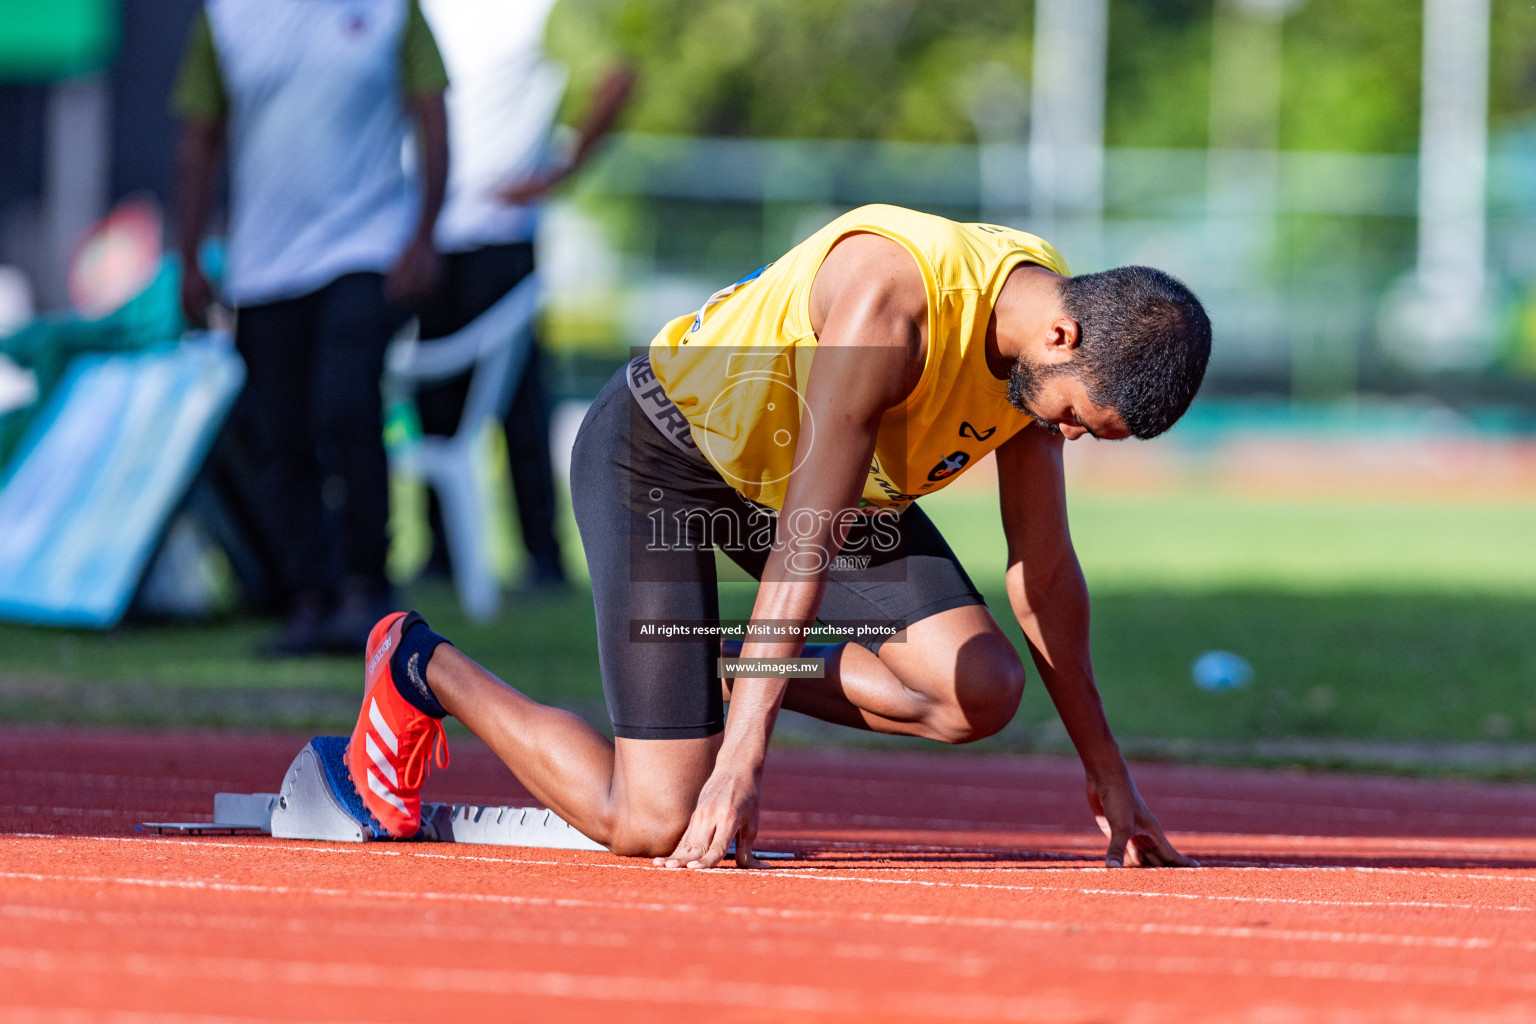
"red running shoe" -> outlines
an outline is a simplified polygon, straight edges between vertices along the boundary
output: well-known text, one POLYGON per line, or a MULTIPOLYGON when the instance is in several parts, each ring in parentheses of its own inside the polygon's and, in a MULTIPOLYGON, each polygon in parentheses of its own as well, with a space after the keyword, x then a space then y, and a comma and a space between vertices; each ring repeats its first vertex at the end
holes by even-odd
POLYGON ((347 748, 346 762, 354 784, 365 806, 393 839, 411 839, 421 829, 421 786, 429 769, 429 759, 435 759, 440 768, 448 765, 448 746, 441 721, 419 710, 400 695, 391 675, 391 655, 398 650, 406 613, 395 612, 376 623, 368 638, 365 657, 365 694, 360 715, 347 748))

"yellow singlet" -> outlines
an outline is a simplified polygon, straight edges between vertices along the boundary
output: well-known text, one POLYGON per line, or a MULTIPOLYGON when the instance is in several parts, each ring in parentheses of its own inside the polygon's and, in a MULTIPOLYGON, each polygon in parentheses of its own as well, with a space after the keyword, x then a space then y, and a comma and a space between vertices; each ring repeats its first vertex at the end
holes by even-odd
POLYGON ((652 370, 688 422, 699 449, 730 485, 755 502, 781 510, 801 433, 816 429, 802 399, 817 341, 811 326, 808 300, 815 275, 833 245, 848 234, 870 232, 892 239, 911 252, 923 275, 928 307, 927 355, 920 380, 906 400, 882 416, 872 466, 863 491, 864 504, 901 510, 923 494, 938 490, 1029 424, 1030 419, 1007 401, 1007 382, 993 376, 986 362, 985 339, 994 303, 1010 271, 1021 263, 1034 263, 1066 276, 1068 270, 1060 254, 1043 239, 1017 230, 985 224, 965 224, 896 207, 879 205, 858 208, 840 217, 761 271, 715 294, 698 313, 671 320, 650 344, 652 370))

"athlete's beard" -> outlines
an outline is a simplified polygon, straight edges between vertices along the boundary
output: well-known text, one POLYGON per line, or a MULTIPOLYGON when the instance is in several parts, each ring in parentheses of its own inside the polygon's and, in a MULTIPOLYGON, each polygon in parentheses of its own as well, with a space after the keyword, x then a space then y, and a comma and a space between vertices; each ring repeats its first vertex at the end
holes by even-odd
POLYGON ((1028 362, 1021 356, 1010 370, 1008 396, 1010 403, 1022 412, 1032 417, 1038 425, 1053 433, 1059 433, 1059 427, 1040 416, 1035 410, 1034 406, 1044 385, 1056 377, 1072 372, 1066 364, 1055 364, 1042 368, 1028 362))

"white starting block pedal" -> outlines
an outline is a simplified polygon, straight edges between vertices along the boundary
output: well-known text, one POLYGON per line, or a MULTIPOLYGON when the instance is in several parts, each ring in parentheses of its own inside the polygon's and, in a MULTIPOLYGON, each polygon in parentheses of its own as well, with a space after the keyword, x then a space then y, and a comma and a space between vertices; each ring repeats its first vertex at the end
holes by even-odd
POLYGON ((137 827, 139 831, 154 831, 160 834, 177 833, 188 835, 270 833, 272 813, 280 797, 275 793, 236 794, 232 793, 216 793, 214 801, 214 820, 210 822, 146 822, 137 827))
MULTIPOLYGON (((139 826, 140 831, 197 835, 261 832, 277 838, 348 842, 392 841, 359 798, 344 761, 347 737, 317 737, 305 745, 289 768, 278 794, 215 794, 213 822, 185 823, 149 822, 139 826)), ((422 830, 411 840, 606 852, 606 848, 582 834, 552 811, 540 808, 434 803, 422 803, 422 830)), ((791 859, 793 854, 758 852, 763 859, 791 859)))
MULTIPOLYGON (((267 833, 276 838, 346 842, 392 841, 366 808, 353 785, 344 758, 348 737, 316 737, 297 754, 276 794, 215 794, 213 822, 187 823, 147 822, 138 829, 160 833, 209 834, 267 833)), ((607 850, 546 809, 435 803, 422 803, 422 830, 410 840, 599 851, 607 850)))

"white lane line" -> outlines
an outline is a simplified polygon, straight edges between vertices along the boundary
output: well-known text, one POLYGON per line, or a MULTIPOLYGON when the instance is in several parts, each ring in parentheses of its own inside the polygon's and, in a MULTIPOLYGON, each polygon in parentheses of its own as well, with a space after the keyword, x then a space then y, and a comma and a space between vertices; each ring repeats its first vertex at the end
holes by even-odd
POLYGON ((1457 878, 1462 878, 1480 881, 1509 881, 1536 882, 1536 873, 1532 873, 1530 869, 1508 869, 1512 871, 1526 871, 1523 875, 1500 875, 1468 872, 1438 871, 1427 869, 1412 869, 1370 866, 1358 866, 1347 869, 1364 873, 1457 878))
MULTIPOLYGON (((1523 874, 1500 875, 1457 871, 1453 869, 1440 870, 1350 865, 1313 865, 1289 863, 1257 864, 1250 861, 1229 861, 1209 857, 1201 859, 1202 868, 1231 873, 1286 874, 1314 872, 1336 874, 1385 874, 1454 880, 1494 881, 1536 883, 1536 872, 1528 868, 1510 868, 1523 874)), ((1099 863, 1071 867, 1048 865, 1029 866, 987 865, 985 871, 1023 873, 1031 876, 1065 874, 1074 875, 1095 873, 1118 874, 1117 869, 1108 869, 1099 863)), ((849 865, 846 870, 856 870, 855 866, 849 865)), ((918 866, 912 870, 924 870, 918 866)))
MULTIPOLYGON (((985 860, 990 868, 996 859, 1004 857, 1033 864, 1037 862, 1065 862, 1090 864, 1102 861, 1102 854, 1096 848, 1103 843, 1076 851, 1031 849, 1023 846, 1003 847, 984 847, 956 845, 891 843, 878 841, 864 842, 776 837, 761 841, 765 845, 789 843, 813 847, 805 856, 821 853, 858 853, 864 855, 862 859, 891 858, 904 854, 950 854, 947 860, 934 862, 934 867, 953 867, 985 860)), ((1000 870, 1030 870, 1024 866, 996 864, 1000 870)), ((837 867, 838 861, 826 861, 818 866, 837 867)))
POLYGON ((821 881, 841 881, 877 885, 906 885, 928 888, 1008 891, 1164 899, 1227 902, 1249 904, 1373 908, 1396 907, 1526 913, 1536 911, 1536 906, 1404 900, 1332 900, 1197 893, 1188 893, 1049 886, 1036 886, 932 881, 928 880, 829 876, 796 871, 793 876, 821 881))
MULTIPOLYGON (((1214 858, 1206 858, 1201 861, 1202 866, 1237 872, 1319 872, 1381 874, 1459 880, 1536 883, 1536 871, 1531 868, 1510 868, 1506 870, 1522 873, 1505 875, 1490 874, 1469 870, 1413 868, 1402 868, 1362 865, 1313 865, 1289 863, 1263 864, 1240 861, 1229 862, 1214 858)), ((1042 867, 1034 869, 1002 867, 998 870, 1036 870, 1042 872, 1053 872, 1067 870, 1054 867, 1042 867)), ((1093 866, 1081 870, 1107 870, 1093 866)))
MULTIPOLYGON (((415 857, 476 862, 551 864, 625 870, 657 870, 650 865, 585 861, 558 862, 534 861, 512 856, 502 857, 464 853, 432 853, 417 844, 397 846, 385 843, 353 844, 316 844, 281 846, 283 852, 415 857)), ((1269 865, 1209 856, 1202 861, 1203 867, 1228 871, 1281 872, 1381 872, 1453 879, 1464 878, 1529 882, 1536 882, 1536 868, 1508 868, 1512 875, 1472 874, 1452 869, 1444 870, 1382 867, 1363 865, 1312 865, 1283 862, 1269 865)), ((1098 852, 1080 854, 1009 848, 984 848, 935 845, 883 845, 877 842, 832 841, 791 839, 785 840, 817 848, 830 847, 879 853, 891 850, 917 852, 973 853, 987 855, 1012 854, 1048 860, 1063 859, 1098 861, 1098 852)), ((35 839, 77 842, 156 843, 194 848, 254 849, 265 840, 258 836, 242 842, 219 841, 208 837, 181 837, 154 835, 114 836, 62 835, 50 833, 0 833, 0 839, 35 839)), ((986 865, 986 870, 1001 872, 1056 873, 1108 873, 1115 871, 1095 862, 1073 867, 986 865)), ((791 871, 856 870, 851 864, 814 864, 807 861, 796 865, 791 871)), ((924 870, 919 865, 910 870, 924 870)))
POLYGON ((1220 832, 1174 832, 1170 834, 1177 838, 1255 845, 1261 844, 1291 846, 1368 846, 1372 851, 1387 849, 1432 852, 1465 852, 1522 854, 1528 856, 1536 849, 1536 841, 1522 837, 1510 837, 1503 842, 1480 839, 1388 839, 1370 836, 1336 836, 1234 833, 1220 832))
MULTIPOLYGON (((1371 837, 1332 837, 1195 833, 1185 836, 1174 832, 1171 837, 1184 843, 1213 839, 1261 845, 1267 844, 1301 846, 1310 844, 1339 845, 1355 842, 1368 842, 1371 848, 1361 852, 1343 852, 1336 856, 1355 858, 1378 856, 1381 849, 1407 850, 1452 854, 1495 854, 1513 857, 1536 857, 1536 840, 1517 845, 1502 845, 1473 841, 1394 840, 1386 843, 1371 837)), ((1045 859, 1096 859, 1103 841, 1098 833, 1077 835, 1062 834, 1062 843, 1083 842, 1083 852, 1043 852, 1022 846, 988 846, 929 844, 894 844, 875 839, 867 841, 831 840, 795 835, 778 837, 778 841, 797 843, 812 847, 834 847, 878 852, 888 850, 994 854, 1018 854, 1039 856, 1045 859)), ((19 832, 0 832, 0 838, 114 842, 174 842, 205 846, 220 845, 206 841, 144 835, 122 836, 19 832)), ((1280 868, 1310 870, 1429 870, 1373 868, 1355 865, 1257 864, 1250 860, 1230 860, 1219 855, 1205 858, 1211 864, 1259 869, 1280 868)), ((397 855, 408 851, 378 849, 374 843, 368 852, 377 855, 397 855)), ((1514 877, 1536 881, 1536 875, 1514 877)), ((326 852, 364 852, 350 849, 326 852)), ((1526 868, 1509 868, 1513 871, 1532 871, 1526 868)), ((1316 855, 1327 855, 1321 849, 1316 855)))
MULTIPOLYGON (((1089 922, 1071 920, 996 918, 801 909, 778 909, 720 904, 707 909, 726 916, 775 917, 786 920, 817 920, 866 924, 951 927, 1069 934, 1158 935, 1197 938, 1244 939, 1348 945, 1475 950, 1508 949, 1536 952, 1536 940, 1503 940, 1479 936, 1443 936, 1241 926, 1183 925, 1154 922, 1089 922)), ((0 906, 0 917, 75 925, 169 929, 194 931, 198 928, 247 931, 258 925, 253 915, 212 915, 156 911, 134 912, 94 911, 8 904, 0 906)), ((477 927, 447 926, 437 921, 411 924, 413 934, 527 945, 560 944, 560 936, 579 933, 585 945, 630 945, 610 931, 578 933, 565 928, 558 933, 531 930, 525 926, 493 930, 477 927)), ((508 897, 512 905, 536 909, 573 909, 662 912, 695 915, 707 910, 690 904, 640 904, 628 901, 564 900, 536 897, 508 897)), ((287 930, 377 935, 372 925, 305 920, 284 922, 287 930)), ((798 939, 778 951, 784 955, 804 955, 804 946, 798 939)))
MULTIPOLYGON (((185 879, 51 875, 27 872, 0 872, 0 878, 40 882, 134 886, 149 888, 287 896, 300 895, 358 900, 419 900, 553 908, 665 912, 700 914, 710 909, 700 905, 659 901, 614 901, 476 893, 455 893, 278 886, 185 879)), ((1037 930, 1053 925, 1038 921, 997 918, 972 918, 943 915, 885 914, 721 905, 713 908, 719 913, 787 919, 806 918, 896 924, 1007 928, 1037 930)), ((1338 936, 1325 941, 1374 942, 1349 936, 1373 935, 1382 941, 1375 944, 1440 945, 1449 948, 1484 948, 1478 938, 1395 936, 1367 933, 1302 929, 1290 932, 1296 937, 1338 936)), ((1269 898, 1228 897, 1087 890, 1093 895, 1168 896, 1190 899, 1230 899, 1252 903, 1377 907, 1385 904, 1269 898)), ((1230 938, 1273 938, 1279 931, 1262 928, 1215 929, 1207 934, 1230 938)), ((1415 902, 1391 904, 1449 909, 1509 909, 1415 902)), ((1028 887, 1031 891, 1076 894, 1074 890, 1028 887)), ((1205 934, 1174 932, 1170 934, 1205 934)))
MULTIPOLYGON (((857 870, 839 867, 800 867, 762 872, 740 873, 734 868, 714 868, 709 874, 760 881, 799 880, 966 890, 1120 896, 1154 899, 1206 900, 1233 903, 1371 908, 1399 907, 1521 913, 1536 912, 1536 905, 1507 905, 1405 900, 1334 900, 1066 887, 835 875, 826 872, 857 870)), ((664 871, 648 864, 618 864, 601 861, 575 861, 433 853, 408 849, 374 849, 372 844, 358 844, 354 847, 285 847, 296 852, 408 857, 450 861, 480 862, 562 868, 649 871, 664 871)), ((105 837, 98 841, 166 844, 197 848, 253 849, 249 843, 242 844, 191 839, 151 839, 105 837)), ((1038 868, 1038 874, 1082 874, 1098 872, 1121 875, 1126 869, 1084 868, 1078 869, 1038 868)), ((97 837, 41 837, 36 838, 93 839, 97 837)), ((0 873, 0 878, 31 876, 0 873)))

